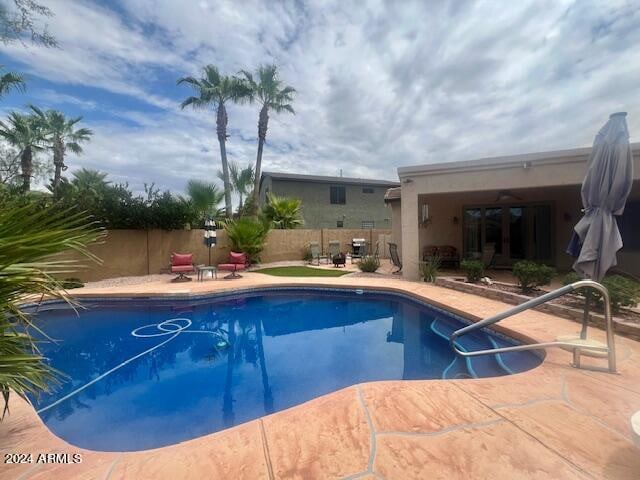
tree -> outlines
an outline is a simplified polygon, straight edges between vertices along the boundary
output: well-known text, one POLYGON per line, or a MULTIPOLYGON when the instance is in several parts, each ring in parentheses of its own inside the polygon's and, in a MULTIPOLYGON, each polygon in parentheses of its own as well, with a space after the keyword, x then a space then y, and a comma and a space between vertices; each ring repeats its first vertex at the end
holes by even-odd
POLYGON ((53 193, 55 194, 59 188, 61 176, 61 172, 66 170, 67 167, 64 162, 67 149, 76 154, 81 154, 83 151, 81 144, 88 141, 93 133, 89 128, 83 128, 75 129, 76 125, 82 120, 82 116, 74 118, 67 119, 63 113, 55 110, 48 110, 45 112, 31 104, 30 108, 35 114, 41 125, 47 146, 53 153, 53 162, 55 169, 53 183, 53 193))
POLYGON ((42 128, 36 117, 29 115, 25 115, 14 112, 10 112, 7 123, 0 121, 0 137, 2 137, 12 146, 19 150, 21 162, 22 191, 26 193, 30 190, 34 169, 33 165, 35 152, 42 149, 44 138, 42 128))
POLYGON ((219 217, 221 212, 218 206, 223 201, 224 193, 220 191, 217 185, 196 180, 190 180, 187 185, 187 192, 190 198, 192 204, 200 220, 204 220, 208 216, 219 217))
POLYGON ((189 85, 196 91, 196 96, 190 96, 180 104, 183 109, 189 106, 195 109, 213 107, 217 110, 216 122, 218 143, 219 142, 223 175, 226 216, 230 218, 232 214, 231 193, 231 186, 227 161, 226 146, 228 117, 225 104, 229 102, 242 102, 249 94, 245 84, 235 77, 222 75, 214 65, 208 65, 203 68, 203 74, 202 78, 184 77, 177 81, 178 85, 184 83, 189 85))
POLYGON ((37 24, 37 17, 51 17, 54 15, 51 9, 33 0, 13 0, 14 8, 10 10, 5 3, 0 3, 0 41, 6 45, 18 41, 23 43, 25 35, 30 37, 32 43, 49 47, 56 47, 57 43, 55 39, 47 30, 47 26, 40 28, 37 24))
POLYGON ((13 72, 9 72, 3 73, 5 69, 4 65, 0 65, 0 98, 7 94, 9 91, 14 90, 24 91, 26 87, 25 81, 23 76, 17 73, 13 72))
POLYGON ((88 220, 84 214, 75 214, 50 208, 43 208, 35 202, 20 206, 5 205, 0 211, 0 308, 0 389, 4 402, 3 416, 7 412, 10 393, 15 393, 26 400, 27 394, 36 394, 50 389, 51 384, 56 382, 57 372, 50 367, 39 352, 36 341, 30 334, 30 330, 38 328, 32 324, 29 315, 21 307, 26 295, 46 296, 71 301, 56 276, 68 273, 79 266, 76 261, 63 259, 54 255, 74 249, 90 260, 100 261, 88 251, 85 246, 104 237, 104 232, 88 220))
POLYGON ((279 197, 269 194, 267 197, 267 201, 262 211, 264 219, 277 229, 293 229, 304 224, 301 214, 301 200, 291 198, 279 197))
MULTIPOLYGON (((232 186, 232 190, 238 193, 239 201, 238 212, 243 212, 244 200, 250 193, 250 189, 253 183, 254 175, 253 165, 249 165, 245 168, 241 169, 236 162, 229 162, 230 181, 232 186)), ((224 176, 223 172, 219 170, 217 173, 218 178, 223 180, 224 176)))
POLYGON ((254 178, 253 201, 256 206, 258 205, 259 186, 260 182, 262 154, 267 132, 269 115, 269 109, 279 113, 286 111, 295 115, 295 112, 291 104, 296 91, 293 87, 287 86, 283 86, 282 81, 279 79, 276 65, 260 65, 256 71, 256 78, 248 71, 241 71, 250 92, 249 96, 247 97, 249 101, 258 101, 262 106, 259 114, 258 131, 258 148, 255 167, 254 178))

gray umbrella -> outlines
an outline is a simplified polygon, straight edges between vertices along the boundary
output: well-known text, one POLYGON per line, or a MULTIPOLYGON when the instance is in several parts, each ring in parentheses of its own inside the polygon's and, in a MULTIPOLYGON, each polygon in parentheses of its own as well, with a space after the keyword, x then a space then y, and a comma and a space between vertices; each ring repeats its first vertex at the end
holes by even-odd
POLYGON ((584 215, 574 228, 574 237, 569 246, 568 252, 578 257, 573 266, 574 270, 586 277, 600 282, 610 267, 617 265, 616 252, 622 248, 623 244, 615 217, 623 213, 626 201, 632 187, 633 177, 633 161, 625 112, 613 113, 596 136, 588 163, 587 172, 581 188, 584 215))

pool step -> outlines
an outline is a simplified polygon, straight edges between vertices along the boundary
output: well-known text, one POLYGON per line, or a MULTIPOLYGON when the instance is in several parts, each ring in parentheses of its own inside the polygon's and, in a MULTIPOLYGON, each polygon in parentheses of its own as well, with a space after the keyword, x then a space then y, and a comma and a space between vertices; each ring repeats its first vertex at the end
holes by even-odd
MULTIPOLYGON (((507 375, 514 372, 507 364, 501 355, 488 355, 472 358, 461 359, 457 356, 443 373, 443 378, 455 378, 465 366, 470 375, 475 378, 507 375)), ((500 339, 496 339, 482 332, 479 332, 474 335, 469 336, 456 341, 456 345, 463 351, 482 350, 495 348, 500 345, 500 339)), ((459 324, 442 319, 436 319, 431 324, 431 330, 439 336, 448 342, 451 335, 455 330, 459 328, 459 324)))

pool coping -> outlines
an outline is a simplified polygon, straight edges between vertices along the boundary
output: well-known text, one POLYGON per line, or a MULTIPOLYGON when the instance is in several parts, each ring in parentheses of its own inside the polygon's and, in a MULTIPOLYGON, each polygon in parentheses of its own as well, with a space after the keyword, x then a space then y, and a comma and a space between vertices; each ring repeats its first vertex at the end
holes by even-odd
MULTIPOLYGON (((160 453, 167 455, 174 451, 182 450, 187 443, 192 448, 196 444, 201 448, 208 448, 207 444, 224 442, 248 428, 257 429, 259 439, 263 449, 270 445, 274 452, 265 452, 264 463, 267 478, 286 477, 287 469, 281 470, 277 467, 287 462, 276 455, 282 439, 273 437, 273 431, 277 431, 283 418, 305 415, 305 411, 320 403, 335 402, 345 397, 357 397, 341 403, 355 403, 364 407, 365 416, 364 423, 373 431, 371 404, 383 400, 374 396, 368 397, 371 391, 388 389, 402 391, 414 388, 427 388, 434 391, 454 386, 463 391, 471 404, 486 403, 483 398, 495 385, 535 383, 552 371, 562 371, 563 382, 574 381, 589 385, 595 382, 599 388, 604 381, 608 393, 613 388, 630 408, 640 409, 640 386, 635 387, 640 376, 640 367, 635 363, 640 355, 640 343, 616 336, 616 341, 629 351, 619 363, 620 376, 608 377, 600 372, 567 370, 566 364, 570 357, 569 353, 555 350, 549 351, 539 366, 527 371, 504 377, 495 377, 483 379, 453 380, 412 380, 369 382, 348 387, 311 400, 307 402, 231 428, 173 445, 145 451, 121 453, 91 451, 77 448, 54 436, 42 422, 31 406, 12 395, 11 410, 18 410, 17 416, 30 425, 31 433, 27 442, 21 437, 17 443, 32 445, 39 437, 46 441, 49 450, 80 451, 97 460, 109 456, 109 473, 114 479, 123 468, 118 466, 124 456, 128 458, 126 465, 135 470, 138 457, 156 456, 160 453), (631 382, 626 378, 622 382, 622 376, 631 376, 631 382)), ((217 291, 230 295, 267 288, 280 289, 284 287, 303 288, 324 288, 342 290, 355 288, 399 294, 444 310, 471 321, 479 321, 484 315, 470 312, 472 305, 482 305, 484 312, 489 308, 510 308, 506 304, 485 299, 473 299, 469 294, 457 292, 442 292, 440 287, 430 286, 399 280, 384 281, 384 285, 372 285, 371 278, 351 278, 336 282, 333 277, 330 284, 325 279, 288 282, 261 279, 248 288, 239 288, 230 282, 227 288, 217 291)), ((526 312, 506 325, 500 325, 494 330, 517 340, 528 342, 543 341, 550 332, 535 323, 553 324, 557 321, 571 324, 570 320, 556 319, 548 314, 537 312, 526 312)), ((162 297, 167 299, 178 298, 183 299, 212 297, 212 292, 174 292, 168 294, 161 292, 136 292, 127 295, 126 299, 155 298, 162 297)), ((577 474, 594 473, 580 462, 558 448, 546 446, 545 453, 552 453, 553 461, 561 459, 562 463, 577 474)), ((370 454, 366 468, 350 474, 370 474, 388 472, 390 465, 379 464, 374 452, 373 461, 370 454)), ((74 298, 122 298, 122 292, 107 292, 99 295, 95 292, 70 292, 74 298)), ((536 438, 539 443, 541 434, 535 429, 531 431, 511 418, 504 424, 494 428, 507 429, 506 423, 521 430, 525 429, 527 434, 536 438)), ((236 478, 253 478, 246 472, 247 462, 236 461, 229 463, 245 472, 236 478)), ((306 437, 303 431, 297 431, 300 427, 304 430, 304 421, 291 427, 307 443, 312 441, 306 437)), ((538 404, 533 391, 532 398, 518 407, 526 410, 538 404)), ((74 471, 72 464, 61 470, 61 477, 67 478, 74 471)), ((322 452, 318 451, 315 459, 308 460, 314 464, 325 461, 322 452)), ((344 462, 335 461, 331 467, 339 472, 344 462)), ((9 433, 20 432, 19 425, 12 425, 9 433)), ((620 434, 619 419, 616 419, 615 433, 620 434)), ((0 432, 4 432, 7 422, 0 423, 0 432)), ((373 442, 379 433, 373 433, 368 443, 373 442)), ((505 390, 501 395, 505 396, 511 387, 505 385, 505 390)), ((506 407, 498 407, 486 404, 495 411, 506 407)), ((339 423, 333 426, 338 430, 345 426, 339 423)), ((631 432, 625 436, 631 442, 631 432)), ((2 442, 4 453, 7 442, 2 442)), ((408 467, 416 467, 409 461, 408 467)), ((486 427, 477 427, 479 432, 486 427)), ((386 439, 388 435, 384 434, 382 438, 386 439)), ((327 472, 326 468, 318 471, 327 472)), ((448 404, 446 408, 454 408, 448 404)), ((8 422, 13 423, 10 416, 8 422)), ((575 322, 570 327, 575 328, 575 322)), ((562 397, 557 401, 562 403, 562 397)), ((236 456, 242 456, 240 451, 236 456)), ((409 415, 409 411, 402 414, 409 415)))

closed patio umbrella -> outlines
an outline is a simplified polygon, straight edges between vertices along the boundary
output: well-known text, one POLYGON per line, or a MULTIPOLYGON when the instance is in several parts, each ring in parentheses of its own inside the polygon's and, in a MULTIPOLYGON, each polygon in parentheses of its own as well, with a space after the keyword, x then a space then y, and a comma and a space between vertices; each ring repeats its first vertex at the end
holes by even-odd
POLYGON ((633 176, 633 163, 625 112, 613 113, 596 136, 588 164, 587 171, 581 190, 584 215, 574 228, 574 236, 569 246, 568 253, 578 257, 573 266, 575 271, 587 278, 600 281, 611 266, 617 265, 616 252, 622 248, 623 242, 614 216, 622 215, 627 198, 632 188, 633 176))
MULTIPOLYGON (((597 134, 593 145, 581 191, 584 215, 574 228, 574 233, 566 252, 577 258, 573 266, 574 270, 585 278, 601 281, 610 267, 617 265, 616 254, 624 245, 614 216, 622 215, 627 198, 632 188, 633 176, 633 160, 625 112, 611 114, 608 121, 597 134)), ((588 317, 589 295, 587 295, 581 338, 585 338, 588 317)))
POLYGON ((215 246, 217 242, 217 238, 216 225, 212 219, 208 218, 205 222, 204 235, 204 243, 209 249, 209 260, 208 265, 211 265, 211 249, 215 246))

